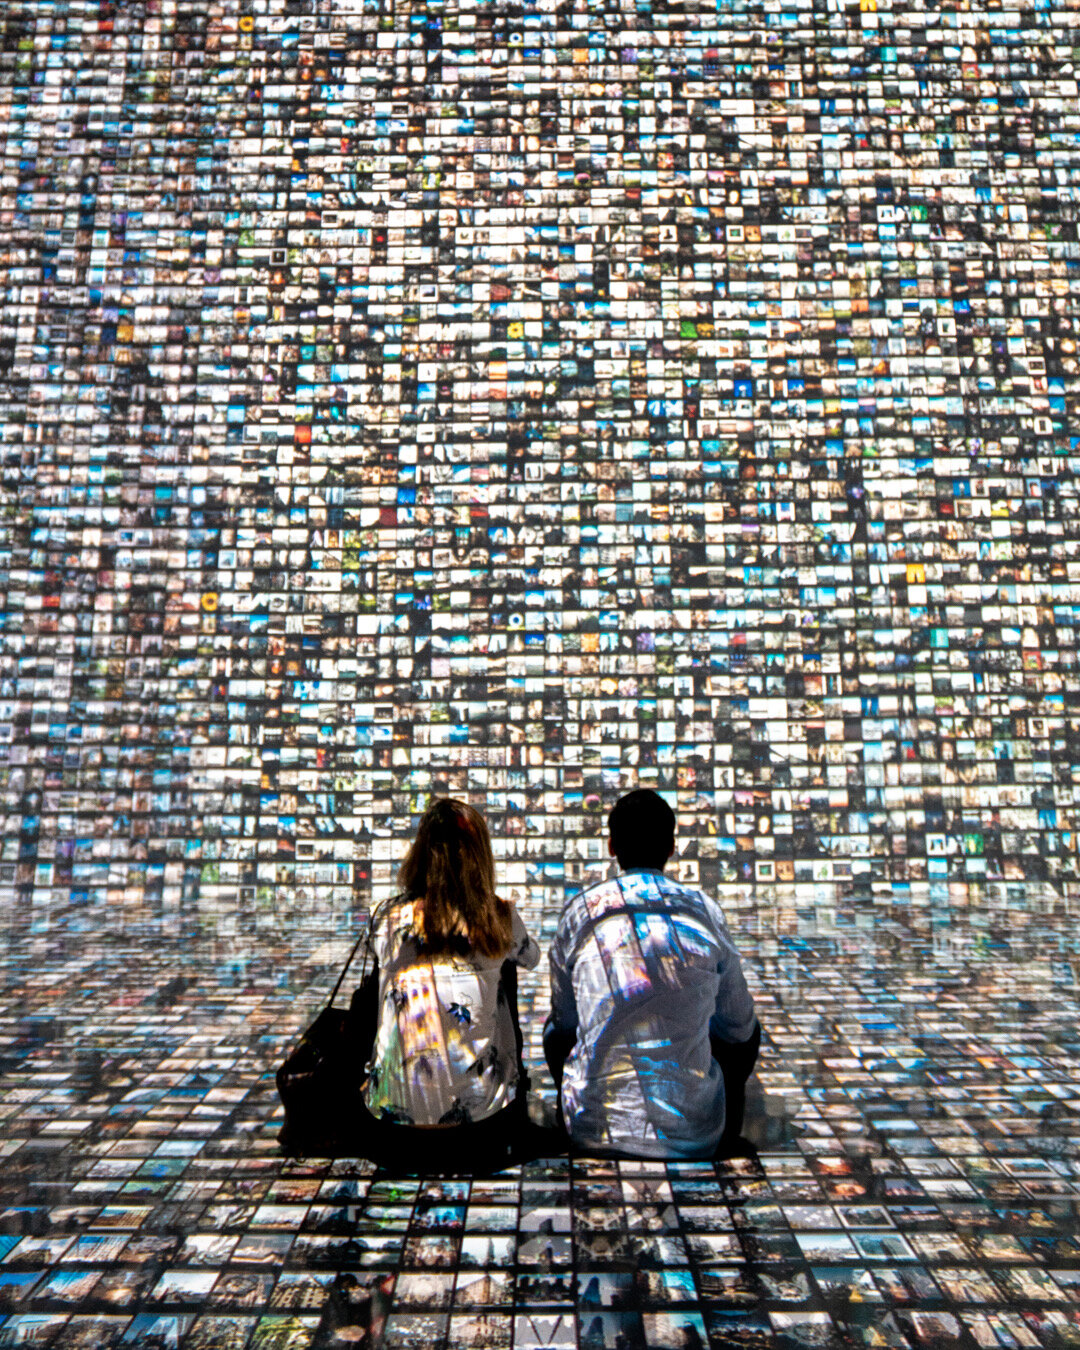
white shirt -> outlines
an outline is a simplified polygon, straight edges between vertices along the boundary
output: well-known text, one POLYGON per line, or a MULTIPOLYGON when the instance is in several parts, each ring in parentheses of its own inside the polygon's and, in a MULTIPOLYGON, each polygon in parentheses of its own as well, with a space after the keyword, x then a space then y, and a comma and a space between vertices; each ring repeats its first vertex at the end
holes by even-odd
POLYGON ((379 962, 379 998, 377 1034, 363 1097, 372 1115, 401 1125, 461 1124, 481 1120, 510 1104, 515 1095, 519 1077, 514 1023, 499 975, 505 959, 531 970, 538 963, 540 952, 515 909, 512 913, 512 945, 506 957, 488 958, 479 954, 425 953, 417 937, 413 901, 400 898, 374 914, 369 953, 379 962))
POLYGON ((711 1053, 709 1033, 729 1042, 744 1042, 754 1033, 755 1013, 737 953, 717 902, 702 892, 679 883, 653 869, 631 869, 573 896, 564 909, 549 953, 554 1028, 577 1037, 565 1065, 560 1097, 569 1135, 580 1146, 655 1158, 701 1156, 716 1147, 725 1122, 723 1076, 711 1053))

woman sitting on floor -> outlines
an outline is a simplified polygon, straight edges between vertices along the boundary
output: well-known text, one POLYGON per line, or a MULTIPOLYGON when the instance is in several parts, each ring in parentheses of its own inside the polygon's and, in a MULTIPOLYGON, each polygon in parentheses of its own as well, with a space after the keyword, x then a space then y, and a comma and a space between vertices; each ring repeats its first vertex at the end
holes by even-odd
POLYGON ((363 1050, 370 1055, 362 1096, 366 1112, 363 1151, 375 1161, 412 1170, 494 1168, 504 1160, 525 1122, 526 1075, 523 1069, 517 1011, 517 967, 535 968, 541 953, 513 907, 495 894, 494 859, 484 818, 465 802, 446 797, 430 803, 399 873, 400 895, 374 911, 367 954, 373 966, 361 990, 362 1020, 370 1029, 363 1050))

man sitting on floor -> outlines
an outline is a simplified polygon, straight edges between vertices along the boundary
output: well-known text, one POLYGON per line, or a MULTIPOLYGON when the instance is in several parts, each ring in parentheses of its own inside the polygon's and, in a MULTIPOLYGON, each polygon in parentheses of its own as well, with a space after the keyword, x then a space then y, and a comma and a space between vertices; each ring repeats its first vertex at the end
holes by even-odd
POLYGON ((657 793, 643 788, 623 796, 611 811, 609 851, 622 869, 618 876, 579 893, 564 907, 550 951, 551 1009, 544 1031, 545 1055, 559 1091, 563 1117, 572 1141, 581 1149, 649 1158, 702 1158, 731 1143, 741 1130, 745 1082, 756 1061, 761 1031, 736 951, 717 902, 699 890, 674 881, 662 871, 674 852, 675 814, 657 793))

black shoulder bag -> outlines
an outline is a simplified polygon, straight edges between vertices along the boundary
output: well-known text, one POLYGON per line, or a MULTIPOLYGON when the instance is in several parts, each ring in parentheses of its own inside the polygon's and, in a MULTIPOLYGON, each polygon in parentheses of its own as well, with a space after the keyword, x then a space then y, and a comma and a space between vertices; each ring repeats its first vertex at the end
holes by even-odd
POLYGON ((353 946, 325 1007, 301 1036, 300 1041, 277 1070, 276 1081, 286 1117, 277 1139, 289 1154, 331 1155, 350 1151, 358 1142, 364 1115, 360 1093, 364 1066, 371 1053, 376 1029, 378 988, 377 971, 366 972, 366 954, 360 982, 347 1009, 334 1008, 334 1002, 356 953, 372 932, 371 921, 353 946))

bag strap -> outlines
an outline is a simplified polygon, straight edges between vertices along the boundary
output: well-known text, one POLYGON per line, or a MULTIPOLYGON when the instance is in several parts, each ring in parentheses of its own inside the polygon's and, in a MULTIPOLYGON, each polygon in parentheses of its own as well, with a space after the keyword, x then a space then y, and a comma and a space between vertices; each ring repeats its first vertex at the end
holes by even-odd
MULTIPOLYGON (((370 917, 367 926, 361 933, 353 947, 340 973, 326 1005, 327 1009, 332 1007, 351 964, 362 944, 370 938, 372 929, 370 917)), ((366 960, 367 954, 366 951, 361 976, 362 983, 366 970, 366 960)))
MULTIPOLYGON (((376 918, 391 902, 394 897, 389 900, 384 901, 370 911, 367 926, 358 938, 351 951, 340 973, 326 1005, 327 1010, 332 1007, 350 966, 361 945, 372 937, 376 918)), ((367 958, 370 947, 370 943, 361 968, 360 984, 364 981, 367 971, 367 958)))

